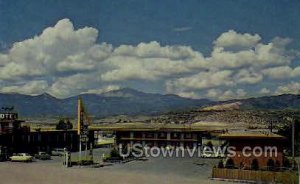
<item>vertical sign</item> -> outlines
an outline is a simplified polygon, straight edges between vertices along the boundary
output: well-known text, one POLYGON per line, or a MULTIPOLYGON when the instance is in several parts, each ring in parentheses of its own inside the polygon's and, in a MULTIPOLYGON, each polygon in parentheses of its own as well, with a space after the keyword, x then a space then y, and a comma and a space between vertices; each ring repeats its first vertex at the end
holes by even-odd
POLYGON ((82 100, 79 96, 78 103, 78 134, 80 137, 80 144, 86 144, 88 141, 88 122, 86 117, 85 116, 85 110, 83 106, 82 100))

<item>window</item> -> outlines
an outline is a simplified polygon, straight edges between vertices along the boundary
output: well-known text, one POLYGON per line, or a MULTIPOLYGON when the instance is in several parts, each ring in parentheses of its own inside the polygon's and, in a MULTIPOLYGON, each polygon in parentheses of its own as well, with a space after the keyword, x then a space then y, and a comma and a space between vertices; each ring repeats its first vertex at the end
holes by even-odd
POLYGON ((153 138, 154 137, 153 133, 145 133, 145 137, 148 138, 153 138))
POLYGON ((186 133, 185 136, 186 139, 191 139, 192 138, 192 134, 190 133, 186 133))
POLYGON ((158 138, 166 138, 167 136, 168 135, 164 132, 160 132, 159 134, 158 132, 158 138))
POLYGON ((171 136, 172 139, 179 139, 180 137, 179 138, 179 133, 172 133, 171 136))

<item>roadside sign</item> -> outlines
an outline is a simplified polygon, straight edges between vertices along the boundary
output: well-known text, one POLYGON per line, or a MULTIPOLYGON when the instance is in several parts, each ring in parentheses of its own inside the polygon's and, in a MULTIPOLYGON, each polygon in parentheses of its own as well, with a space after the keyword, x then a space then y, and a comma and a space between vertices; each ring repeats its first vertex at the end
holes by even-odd
POLYGON ((82 144, 86 144, 88 141, 88 133, 89 135, 88 126, 88 121, 86 117, 85 116, 85 110, 83 106, 83 104, 81 98, 79 98, 78 101, 78 134, 80 137, 80 141, 82 144))

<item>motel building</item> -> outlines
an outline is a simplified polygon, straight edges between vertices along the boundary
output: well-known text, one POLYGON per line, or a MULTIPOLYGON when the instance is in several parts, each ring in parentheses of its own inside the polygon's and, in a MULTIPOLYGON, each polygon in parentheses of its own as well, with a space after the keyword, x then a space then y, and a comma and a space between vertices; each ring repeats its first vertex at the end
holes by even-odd
POLYGON ((15 112, 14 112, 12 108, 2 108, 2 111, 0 113, 0 135, 4 134, 8 134, 13 133, 19 130, 21 126, 21 123, 25 121, 19 120, 18 119, 18 114, 15 112), (6 110, 3 110, 4 109, 6 110))
POLYGON ((283 147, 285 139, 284 137, 276 134, 270 133, 229 133, 227 134, 223 134, 219 137, 228 141, 228 146, 235 147, 235 154, 227 158, 227 164, 232 166, 232 167, 244 169, 256 169, 254 170, 263 169, 267 170, 272 167, 282 167, 284 158, 283 151, 283 147))
POLYGON ((219 134, 225 131, 219 127, 219 129, 215 128, 207 127, 200 127, 180 125, 163 125, 153 126, 144 124, 143 126, 133 127, 127 126, 123 128, 111 128, 114 130, 116 139, 116 145, 128 146, 132 146, 134 144, 138 143, 144 146, 153 147, 151 146, 162 147, 172 147, 176 148, 177 147, 192 148, 200 146, 204 143, 202 143, 203 138, 211 135, 212 134, 219 134))
MULTIPOLYGON (((0 154, 3 153, 14 154, 12 153, 24 152, 32 154, 42 151, 50 152, 56 148, 66 148, 71 151, 78 151, 78 139, 77 130, 34 130, 26 126, 22 126, 23 120, 18 119, 18 113, 12 108, 5 108, 7 107, 1 109, 0 114, 0 154)), ((93 131, 89 131, 89 144, 94 142, 93 131)))
POLYGON ((217 179, 244 181, 264 182, 268 183, 271 182, 290 183, 290 181, 284 181, 291 179, 287 172, 281 172, 284 165, 284 155, 283 151, 286 140, 287 141, 285 137, 272 133, 267 132, 263 133, 259 132, 233 132, 231 133, 222 134, 218 137, 227 141, 227 158, 223 160, 223 166, 218 165, 212 169, 212 178, 217 179), (234 150, 234 152, 228 151, 230 150, 234 150))

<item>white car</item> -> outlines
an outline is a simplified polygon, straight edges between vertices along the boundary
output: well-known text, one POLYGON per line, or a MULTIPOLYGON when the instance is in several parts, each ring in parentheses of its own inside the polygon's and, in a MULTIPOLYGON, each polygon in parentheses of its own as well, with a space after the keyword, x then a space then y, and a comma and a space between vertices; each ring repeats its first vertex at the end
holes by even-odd
POLYGON ((27 153, 17 153, 17 154, 10 157, 9 157, 11 161, 20 162, 31 162, 33 159, 33 157, 27 153))
POLYGON ((51 153, 52 156, 64 156, 65 155, 66 149, 62 148, 56 148, 52 150, 51 153))

